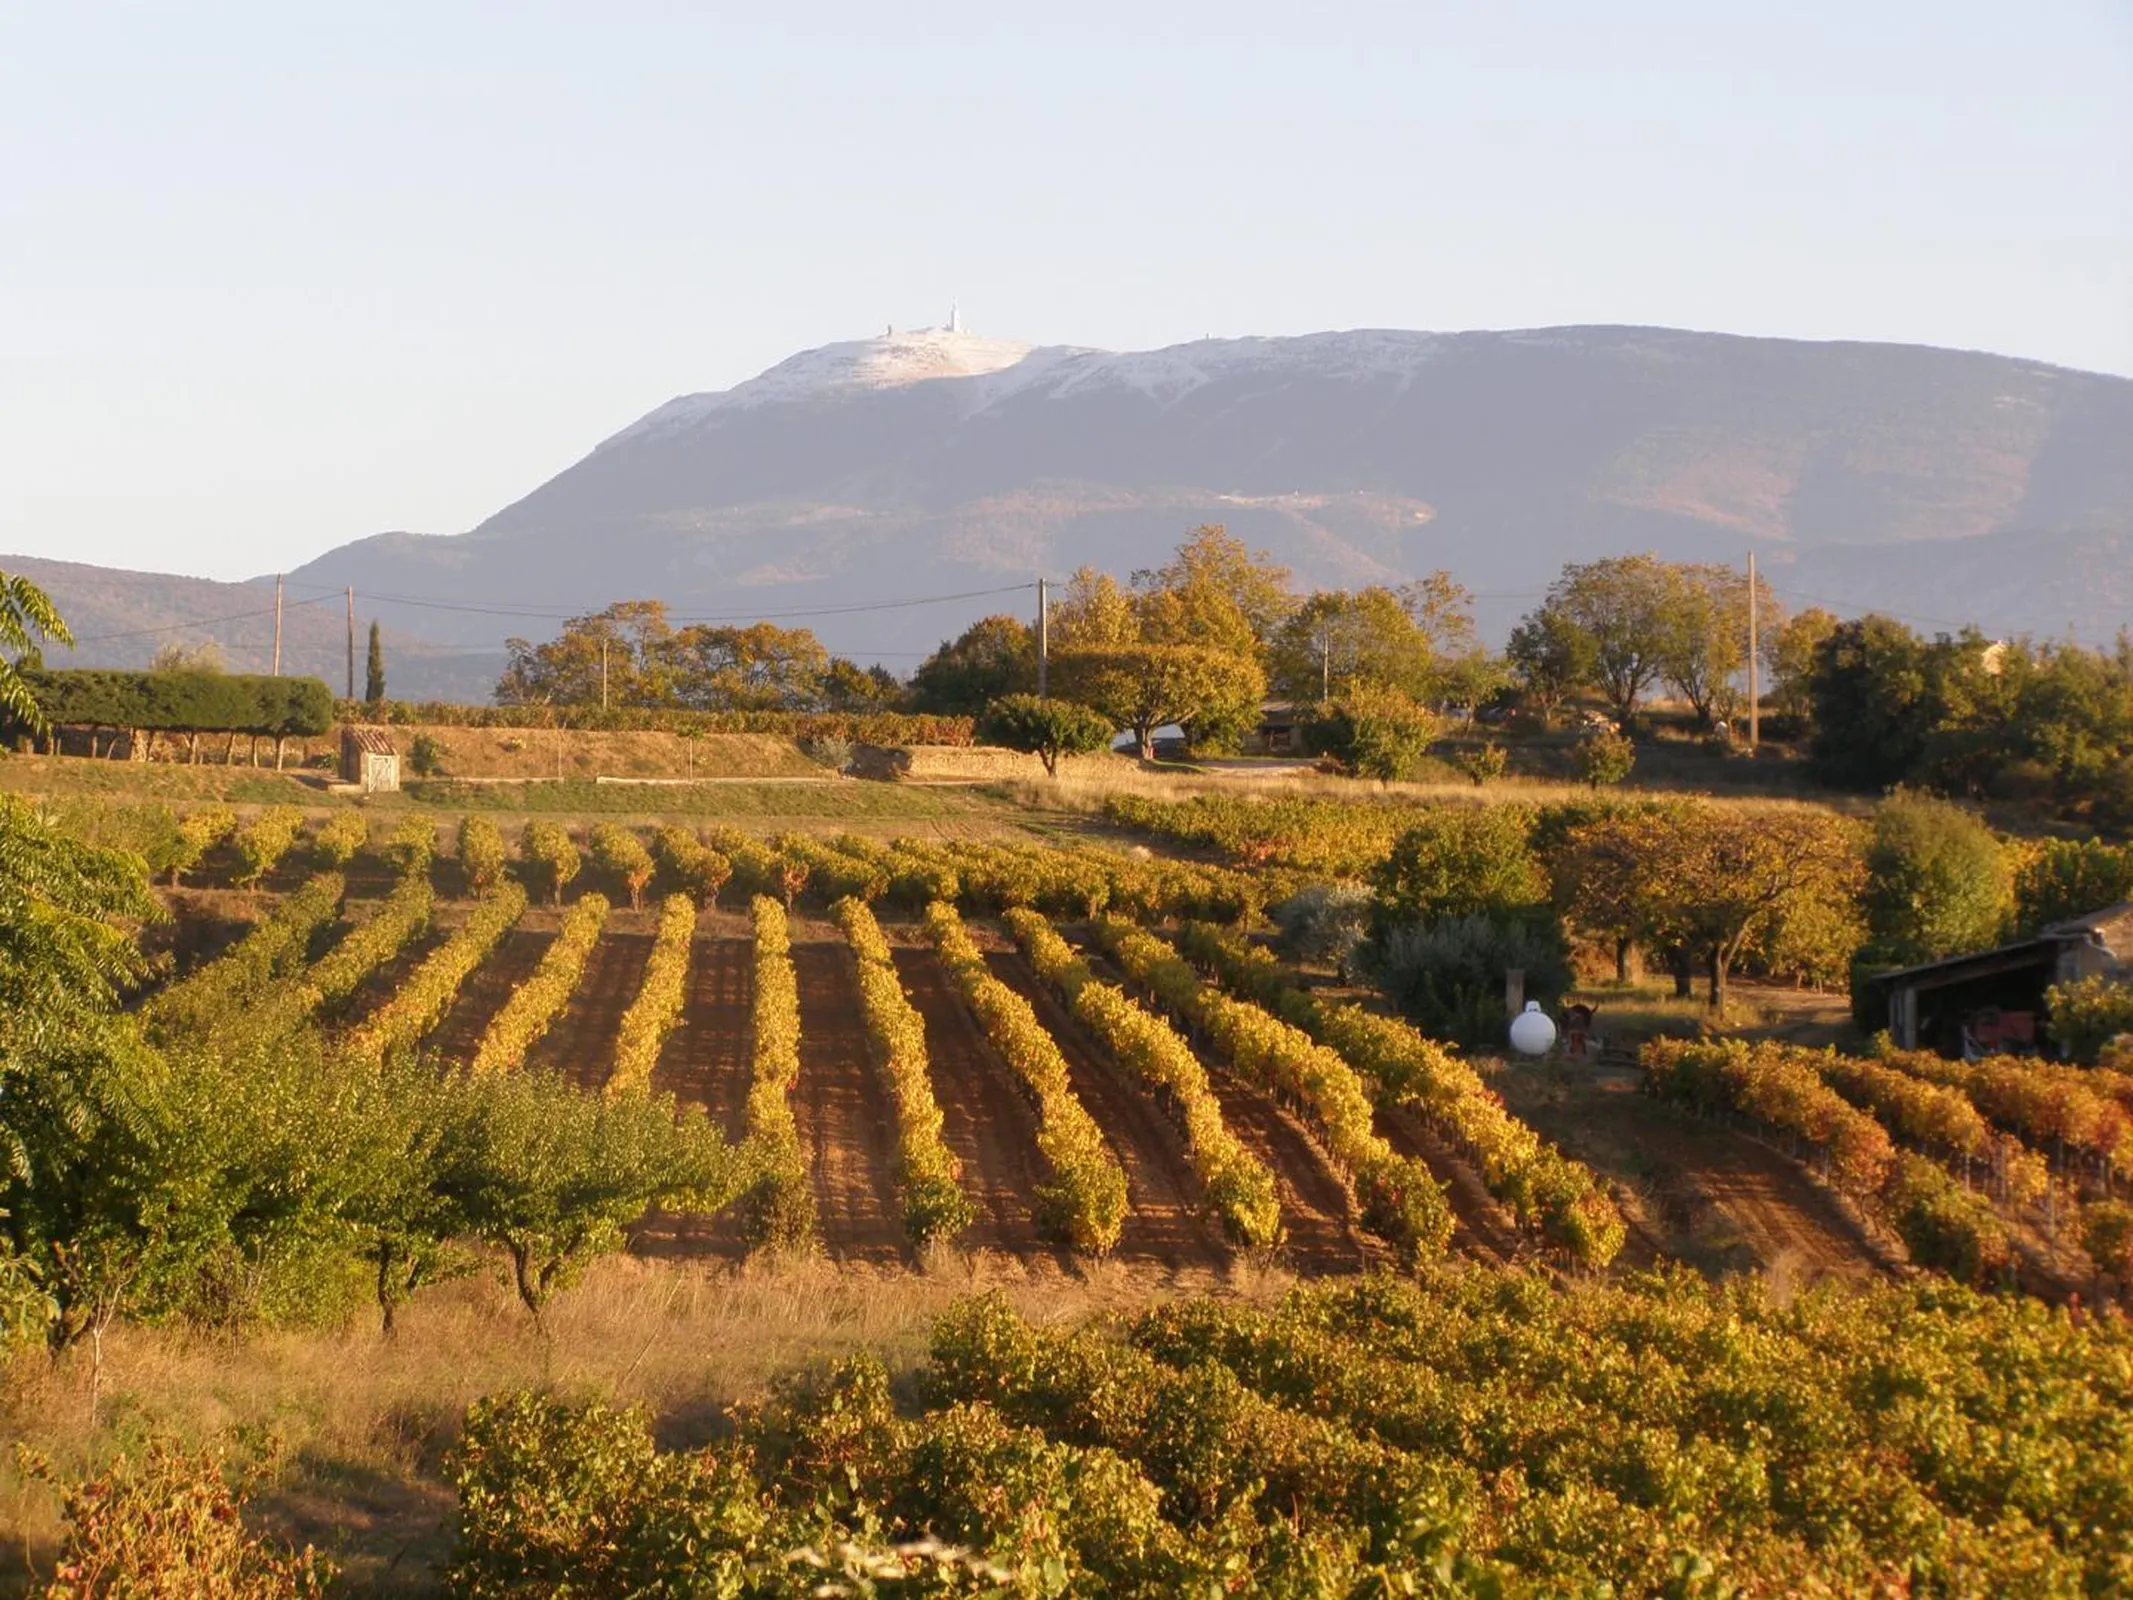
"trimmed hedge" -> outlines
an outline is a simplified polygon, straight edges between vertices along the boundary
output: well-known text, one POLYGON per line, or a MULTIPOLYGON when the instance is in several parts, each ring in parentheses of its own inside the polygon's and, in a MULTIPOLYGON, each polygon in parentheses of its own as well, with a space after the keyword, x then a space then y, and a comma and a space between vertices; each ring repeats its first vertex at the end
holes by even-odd
POLYGON ((267 737, 318 737, 334 726, 335 708, 330 689, 318 678, 218 673, 133 671, 110 669, 43 669, 21 674, 47 720, 54 726, 95 726, 183 733, 226 732, 267 737))

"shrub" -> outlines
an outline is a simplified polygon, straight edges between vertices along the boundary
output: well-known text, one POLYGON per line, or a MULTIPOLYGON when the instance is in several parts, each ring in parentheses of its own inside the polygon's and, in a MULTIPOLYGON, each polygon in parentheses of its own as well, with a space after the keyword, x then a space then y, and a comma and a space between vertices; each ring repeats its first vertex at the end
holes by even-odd
POLYGON ((336 813, 316 831, 312 840, 314 852, 322 865, 336 868, 344 866, 368 843, 368 821, 360 811, 344 810, 336 813))
MULTIPOLYGON (((324 1594, 335 1569, 308 1546, 296 1553, 245 1531, 239 1510, 258 1480, 256 1473, 229 1480, 222 1457, 212 1449, 193 1454, 167 1438, 151 1438, 138 1461, 122 1453, 98 1476, 64 1487, 66 1534, 46 1600, 90 1600, 94 1597, 172 1595, 270 1600, 324 1594)), ((50 1464, 32 1458, 29 1463, 36 1475, 52 1480, 50 1464)))
POLYGON ((789 1096, 798 1077, 800 1028, 797 980, 790 953, 787 913, 776 900, 761 894, 751 904, 755 932, 752 1077, 747 1103, 748 1151, 755 1176, 744 1203, 744 1219, 750 1239, 760 1247, 793 1251, 812 1243, 815 1229, 815 1207, 808 1160, 800 1145, 789 1096))
POLYGON ((1529 841, 1530 814, 1513 806, 1459 805, 1419 813, 1413 824, 1394 841, 1390 854, 1371 876, 1379 898, 1381 924, 1469 915, 1525 912, 1545 905, 1549 896, 1546 874, 1529 841))
POLYGON ((1272 908, 1271 915, 1279 929, 1283 948, 1298 961, 1334 966, 1345 978, 1369 928, 1374 900, 1369 890, 1355 883, 1314 884, 1272 908))
POLYGON ((2133 981, 2100 975, 2054 986, 2046 992, 2050 1032, 2054 1041, 2073 1059, 2084 1064, 2096 1064, 2107 1046, 2119 1035, 2133 1033, 2133 981))
POLYGON ((580 868, 580 855, 562 825, 547 821, 534 821, 527 825, 520 842, 520 852, 536 887, 546 890, 552 903, 560 905, 565 886, 577 876, 580 868))
POLYGON ((840 734, 822 734, 806 740, 802 747, 805 754, 811 759, 832 771, 841 773, 849 769, 857 752, 853 739, 840 734))
POLYGON ((685 896, 675 895, 663 904, 659 931, 636 998, 622 1018, 618 1032, 615 1061, 607 1089, 610 1094, 647 1090, 664 1040, 680 1020, 685 999, 696 916, 694 903, 685 896))
POLYGON ((229 807, 217 805, 189 813, 178 825, 176 837, 171 846, 167 862, 172 887, 176 887, 183 872, 194 870, 214 846, 234 833, 238 825, 236 814, 229 807))
POLYGON ((925 909, 925 929, 971 1010, 1041 1113, 1038 1147, 1054 1176, 1040 1191, 1040 1213, 1075 1249, 1096 1254, 1108 1252, 1119 1240, 1129 1201, 1125 1174, 1098 1126, 1075 1095, 1065 1057, 1028 1002, 993 975, 952 906, 936 900, 925 909))
POLYGON ((626 892, 632 909, 641 909, 643 893, 653 874, 654 867, 651 855, 633 831, 613 823, 600 823, 592 829, 587 843, 594 863, 626 892))
POLYGON ((534 974, 515 989, 509 999, 490 1021, 478 1045, 471 1067, 474 1072, 491 1072, 515 1069, 568 1005, 610 911, 609 901, 597 893, 584 895, 564 914, 558 936, 549 946, 534 974))
POLYGON ((1462 752, 1456 759, 1455 766, 1479 788, 1502 777, 1508 767, 1508 753, 1500 744, 1490 741, 1475 749, 1462 752))
POLYGON ((2133 1287, 2133 1204, 2116 1201, 2103 1201, 2088 1204, 2082 1212, 2082 1244, 2099 1271, 2116 1278, 2122 1286, 2133 1287))
POLYGON ((1406 695, 1391 690, 1365 689, 1320 708, 1303 730, 1306 746, 1312 753, 1331 756, 1361 776, 1388 782, 1414 777, 1437 733, 1436 720, 1426 709, 1406 695))
POLYGON ((391 1052, 412 1046, 442 1022, 463 984, 525 910, 526 895, 517 885, 507 885, 496 897, 480 905, 461 928, 428 955, 387 1002, 370 1015, 348 1041, 357 1056, 376 1062, 391 1052))
POLYGON ((410 743, 408 761, 410 772, 418 778, 442 777, 447 775, 444 764, 445 752, 440 742, 427 732, 417 732, 410 743))
POLYGON ((300 809, 288 806, 271 806, 237 832, 235 846, 239 862, 238 883, 246 885, 256 884, 286 855, 300 836, 304 818, 300 809))
POLYGON ((720 891, 734 875, 734 866, 728 856, 707 846, 688 829, 677 825, 670 825, 661 829, 655 837, 655 857, 672 887, 693 897, 701 909, 714 909, 720 891))
POLYGON ((1505 976, 1513 969, 1523 971, 1525 997, 1551 1006, 1570 985, 1571 973, 1561 938, 1551 930, 1476 913, 1392 926, 1375 939, 1367 956, 1372 974, 1390 1000, 1429 1033, 1475 1048, 1501 1047, 1507 1025, 1505 976))
POLYGON ((469 892, 479 898, 488 898, 503 882, 506 856, 502 834, 494 821, 486 817, 470 814, 462 820, 458 834, 458 851, 460 866, 469 892))
POLYGON ((408 818, 399 824, 388 838, 382 853, 390 865, 402 877, 428 876, 436 847, 437 825, 431 818, 417 816, 408 818))
POLYGON ((900 1170, 907 1233, 918 1247, 952 1238, 975 1220, 976 1208, 958 1186, 959 1163, 942 1138, 943 1117, 930 1085, 924 1023, 902 988, 885 939, 871 911, 861 901, 847 896, 832 909, 857 961, 862 1013, 876 1054, 891 1083, 897 1107, 900 1170))
POLYGON ((1573 765, 1580 779, 1595 789, 1617 785, 1627 779, 1635 765, 1635 749, 1631 740, 1619 732, 1597 731, 1581 737, 1573 748, 1572 757, 1573 765))

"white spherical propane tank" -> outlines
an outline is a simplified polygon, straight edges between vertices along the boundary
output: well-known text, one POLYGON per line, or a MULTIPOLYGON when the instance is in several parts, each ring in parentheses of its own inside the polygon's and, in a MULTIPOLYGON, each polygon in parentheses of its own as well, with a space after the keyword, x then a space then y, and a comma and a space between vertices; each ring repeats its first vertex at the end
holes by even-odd
POLYGON ((1537 1057, 1545 1054, 1552 1048, 1557 1036, 1556 1026, 1537 1001, 1528 1001, 1523 1011, 1510 1021, 1509 1040, 1512 1048, 1523 1055, 1537 1057))

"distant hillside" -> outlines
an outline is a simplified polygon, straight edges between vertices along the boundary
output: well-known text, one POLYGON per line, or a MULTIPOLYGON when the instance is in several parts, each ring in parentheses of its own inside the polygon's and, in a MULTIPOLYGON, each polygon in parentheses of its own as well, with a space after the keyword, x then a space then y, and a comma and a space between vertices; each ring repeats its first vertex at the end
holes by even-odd
MULTIPOLYGON (((21 574, 53 596, 79 645, 73 650, 49 649, 45 657, 52 666, 142 666, 166 643, 192 648, 213 641, 231 670, 266 672, 272 665, 273 580, 229 583, 0 554, 0 571, 21 574)), ((383 634, 389 690, 398 697, 486 700, 500 667, 502 650, 470 650, 418 640, 389 627, 383 634)), ((291 584, 284 594, 282 671, 321 677, 338 693, 344 689, 346 672, 346 611, 344 595, 291 584)), ((362 688, 371 607, 359 604, 356 643, 357 691, 362 688)))

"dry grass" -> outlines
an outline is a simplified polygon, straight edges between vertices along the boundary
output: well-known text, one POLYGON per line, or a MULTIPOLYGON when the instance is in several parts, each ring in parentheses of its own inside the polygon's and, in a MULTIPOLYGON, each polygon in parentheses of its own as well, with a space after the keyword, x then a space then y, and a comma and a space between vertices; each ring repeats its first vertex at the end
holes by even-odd
MULTIPOLYGON (((921 1360, 932 1319, 958 1296, 997 1288, 1027 1317, 1051 1322, 1132 1309, 1157 1298, 1204 1291, 1270 1299, 1291 1281, 1280 1272, 1241 1266, 1226 1275, 1172 1274, 1099 1262, 1080 1275, 1000 1257, 974 1259, 946 1253, 924 1273, 807 1261, 729 1267, 606 1259, 554 1306, 545 1339, 491 1274, 428 1290, 404 1313, 399 1338, 386 1342, 367 1321, 343 1330, 269 1333, 234 1340, 130 1325, 108 1336, 101 1403, 91 1421, 86 1357, 55 1367, 33 1357, 0 1380, 0 1430, 78 1474, 162 1431, 193 1441, 230 1437, 242 1452, 274 1444, 285 1464, 248 1519, 287 1538, 315 1543, 343 1564, 357 1592, 427 1592, 449 1547, 452 1501, 443 1461, 466 1407, 481 1396, 534 1384, 647 1405, 668 1443, 692 1443, 716 1434, 730 1405, 761 1394, 774 1373, 868 1348, 903 1370, 921 1360)), ((22 1592, 32 1572, 47 1574, 59 1533, 56 1495, 23 1476, 12 1454, 0 1458, 0 1594, 22 1592)))

